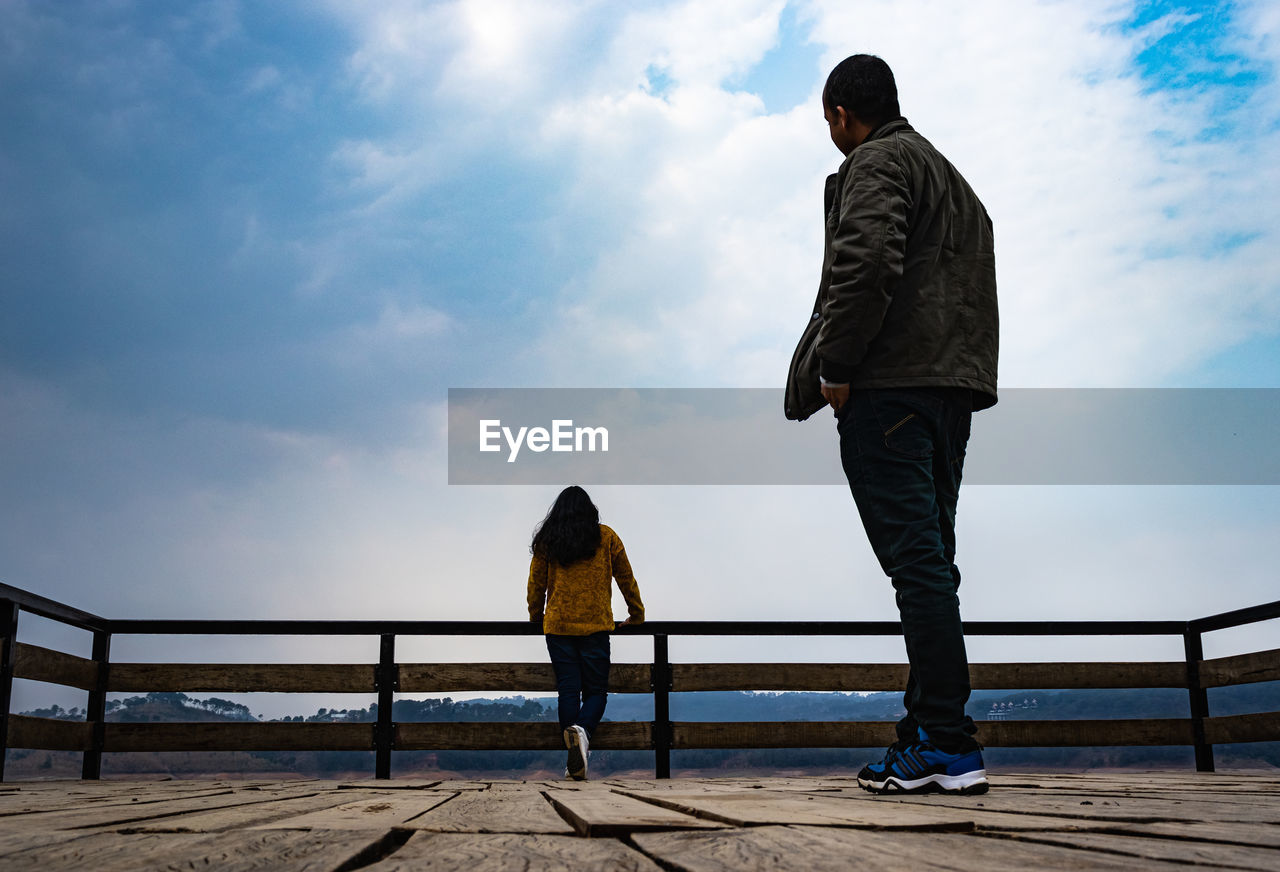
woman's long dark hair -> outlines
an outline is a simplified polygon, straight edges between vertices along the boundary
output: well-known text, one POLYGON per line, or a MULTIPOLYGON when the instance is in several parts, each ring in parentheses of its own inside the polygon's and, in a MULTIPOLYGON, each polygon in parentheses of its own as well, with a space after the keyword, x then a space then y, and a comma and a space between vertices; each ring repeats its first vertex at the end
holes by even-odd
POLYGON ((562 566, 567 566, 592 556, 599 547, 601 536, 598 510, 584 489, 575 485, 564 489, 558 496, 545 517, 535 530, 530 551, 562 566))

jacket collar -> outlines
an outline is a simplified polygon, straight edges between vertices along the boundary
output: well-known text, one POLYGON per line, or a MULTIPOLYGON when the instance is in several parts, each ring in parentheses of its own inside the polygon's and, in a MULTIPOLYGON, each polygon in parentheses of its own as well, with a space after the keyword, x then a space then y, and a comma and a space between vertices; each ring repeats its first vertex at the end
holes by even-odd
POLYGON ((896 118, 882 123, 871 131, 863 142, 859 144, 859 147, 871 141, 887 137, 900 132, 914 130, 905 117, 900 116, 896 118))

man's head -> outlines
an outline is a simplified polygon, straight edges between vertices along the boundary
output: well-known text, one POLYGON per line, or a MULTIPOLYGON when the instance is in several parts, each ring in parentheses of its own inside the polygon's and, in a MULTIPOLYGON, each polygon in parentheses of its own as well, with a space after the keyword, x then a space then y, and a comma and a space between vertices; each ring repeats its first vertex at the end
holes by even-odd
POLYGON ((822 94, 824 114, 829 124, 832 140, 845 155, 863 141, 869 133, 882 123, 900 116, 896 85, 891 69, 881 58, 872 55, 858 54, 847 58, 836 66, 829 75, 822 94))

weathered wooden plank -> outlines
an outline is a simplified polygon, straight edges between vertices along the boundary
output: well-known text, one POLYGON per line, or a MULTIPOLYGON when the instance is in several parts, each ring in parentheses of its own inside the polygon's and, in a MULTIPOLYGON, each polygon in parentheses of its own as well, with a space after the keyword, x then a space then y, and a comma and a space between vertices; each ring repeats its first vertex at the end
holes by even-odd
POLYGON ((85 832, 63 831, 59 832, 49 831, 41 831, 32 829, 8 832, 0 832, 0 857, 6 857, 12 854, 31 849, 42 850, 48 849, 61 843, 86 837, 85 832))
MULTIPOLYGON (((905 686, 909 667, 904 664, 756 663, 727 664, 672 664, 673 690, 678 692, 747 690, 768 691, 901 691, 905 686)), ((1186 687, 1186 666, 1180 662, 1068 662, 1064 663, 976 663, 970 665, 971 684, 976 689, 1044 689, 1186 687)))
MULTIPOLYGON (((673 748, 736 748, 875 747, 889 744, 894 738, 892 722, 677 722, 673 724, 673 748)), ((1152 746, 1186 745, 1192 742, 1191 721, 1184 719, 1110 719, 1104 720, 1021 721, 980 721, 978 738, 985 746, 1000 747, 1152 746)), ((1265 720, 1249 723, 1249 730, 1270 729, 1265 720)))
POLYGON ((76 830, 101 827, 119 827, 147 822, 151 823, 179 814, 217 810, 244 805, 266 805, 276 800, 272 795, 246 791, 225 790, 197 796, 183 795, 168 797, 154 801, 140 801, 0 817, 0 829, 11 831, 37 827, 47 830, 76 830))
POLYGON ((601 786, 595 789, 575 790, 549 790, 545 793, 562 817, 569 821, 579 835, 589 837, 620 836, 631 833, 659 830, 725 828, 724 823, 699 818, 620 794, 601 786))
MULTIPOLYGON (((1280 802, 1247 803, 1199 801, 1194 795, 1171 790, 1165 796, 1103 797, 1084 791, 1064 791, 1058 795, 1031 795, 1018 791, 993 791, 974 802, 974 798, 936 795, 910 795, 891 799, 897 802, 914 806, 962 808, 968 803, 987 810, 1019 814, 1090 820, 1094 819, 1138 823, 1168 823, 1191 821, 1233 823, 1280 824, 1280 802)), ((891 797, 884 797, 879 801, 889 801, 891 797)))
POLYGON ((675 722, 672 726, 674 748, 734 748, 871 747, 886 746, 895 740, 894 724, 890 722, 849 722, 675 722))
POLYGON ((73 687, 88 690, 96 687, 99 666, 95 661, 39 646, 19 642, 15 644, 14 677, 73 687))
POLYGON ((241 872, 269 870, 284 872, 322 872, 356 864, 362 856, 377 857, 384 838, 382 833, 282 831, 237 831, 214 834, 137 834, 99 833, 48 847, 34 847, 5 857, 5 872, 28 870, 68 872, 120 872, 148 869, 179 870, 201 870, 216 869, 220 872, 241 872))
POLYGON ((585 839, 559 835, 420 833, 415 834, 402 848, 374 865, 367 867, 368 872, 420 872, 466 870, 470 872, 509 872, 514 869, 526 872, 563 872, 567 870, 608 870, 612 872, 659 872, 659 867, 642 854, 613 839, 585 839))
POLYGON ((1241 802, 1255 802, 1258 796, 1273 793, 1280 794, 1280 781, 1257 776, 1236 777, 1221 771, 1213 773, 1142 771, 1122 776, 1056 774, 1006 775, 998 772, 988 777, 1002 786, 1016 787, 1029 794, 1072 792, 1109 796, 1186 794, 1199 798, 1211 798, 1241 802))
POLYGON ((634 792, 619 789, 620 794, 688 815, 738 826, 752 826, 769 824, 839 826, 872 829, 965 832, 975 829, 973 815, 967 810, 913 809, 896 804, 879 803, 875 801, 855 802, 843 799, 765 790, 754 792, 674 793, 634 792))
MULTIPOLYGON (((717 778, 687 777, 659 780, 609 778, 600 782, 616 789, 684 793, 693 792, 706 793, 774 790, 808 792, 826 790, 837 790, 857 785, 856 777, 851 776, 830 776, 819 778, 786 778, 774 776, 755 777, 728 776, 717 778)), ((568 788, 573 784, 564 784, 568 788)))
POLYGON ((12 714, 8 717, 7 747, 22 749, 83 751, 90 747, 92 736, 92 725, 82 721, 66 721, 12 714))
MULTIPOLYGON (((471 663, 411 664, 399 665, 399 692, 524 691, 556 692, 556 683, 551 663, 471 663)), ((649 664, 613 663, 610 670, 609 691, 613 693, 652 693, 649 664)))
POLYGON ((305 781, 254 782, 209 780, 128 782, 112 779, 104 781, 59 781, 18 783, 21 787, 0 797, 0 816, 15 813, 24 813, 70 807, 86 808, 91 806, 127 803, 146 803, 179 796, 211 795, 229 790, 251 790, 274 794, 303 785, 305 781))
POLYGON ((558 815, 542 792, 527 787, 457 793, 455 797, 407 823, 410 828, 440 832, 481 833, 518 833, 571 834, 575 831, 558 815))
POLYGON ((1049 663, 976 663, 970 665, 971 684, 974 689, 1006 689, 1010 690, 1033 689, 1172 688, 1185 688, 1187 676, 1185 663, 1179 662, 1071 662, 1049 663))
MULTIPOLYGON (((490 788, 492 782, 484 781, 474 781, 459 779, 444 779, 433 784, 426 782, 419 782, 410 789, 436 789, 455 792, 465 791, 486 790, 490 788)), ((346 782, 338 785, 340 789, 355 788, 377 789, 382 790, 394 788, 395 781, 385 781, 374 779, 369 779, 364 781, 346 782)))
POLYGON ((403 825, 458 794, 450 792, 398 791, 394 793, 377 794, 318 811, 259 824, 253 829, 374 829, 385 830, 403 825))
POLYGON ((108 676, 108 690, 122 692, 374 692, 374 666, 369 664, 305 664, 111 663, 108 676))
POLYGON ((1113 855, 1130 857, 1143 861, 1157 860, 1181 863, 1189 866, 1214 867, 1255 870, 1273 870, 1280 866, 1280 855, 1273 849, 1247 846, 1215 844, 1181 839, 1154 838, 1128 833, 1099 833, 1090 831, 1071 833, 1036 833, 1014 832, 1000 834, 1006 838, 1035 845, 1051 845, 1102 852, 1113 855))
MULTIPOLYGON (((1173 793, 1192 796, 1197 800, 1243 804, 1255 802, 1255 798, 1240 792, 1225 792, 1200 789, 1191 784, 1179 785, 1121 788, 1111 785, 1090 784, 1086 783, 1078 787, 1074 786, 1069 790, 1062 787, 1047 787, 1040 788, 1027 784, 1011 784, 1001 786, 1017 788, 1020 795, 1032 798, 1045 797, 1060 797, 1067 794, 1104 801, 1140 798, 1167 798, 1173 793)), ((817 792, 824 793, 831 791, 825 789, 817 792)))
POLYGON ((0 819, 15 815, 31 815, 26 820, 37 824, 41 819, 38 815, 50 812, 70 810, 82 811, 90 809, 121 807, 137 808, 172 798, 176 795, 184 797, 219 796, 228 794, 233 789, 226 786, 211 786, 207 789, 184 791, 179 794, 169 791, 137 792, 104 792, 95 794, 84 791, 71 791, 41 794, 31 794, 7 800, 0 809, 0 819))
POLYGON ((1116 719, 1094 720, 1028 721, 978 721, 978 739, 985 745, 996 747, 1052 747, 1157 746, 1190 745, 1194 739, 1190 719, 1116 719))
MULTIPOLYGON (((359 781, 343 782, 336 785, 338 789, 416 790, 421 790, 441 786, 442 782, 438 779, 425 780, 421 779, 401 779, 389 780, 367 779, 359 781)), ((451 784, 447 788, 453 790, 458 789, 451 784)))
POLYGON ((1176 823, 1128 824, 1123 827, 1124 832, 1175 840, 1179 840, 1259 847, 1275 850, 1280 848, 1280 826, 1259 826, 1254 823, 1210 822, 1182 820, 1176 823))
POLYGON ((1212 717, 1205 720, 1205 730, 1206 740, 1212 744, 1241 743, 1280 740, 1280 712, 1270 712, 1230 716, 1212 717))
POLYGON ((1102 819, 1121 822, 1160 823, 1180 819, 1165 806, 1154 809, 1149 806, 1119 805, 1117 797, 1101 800, 1094 792, 1063 789, 1059 792, 1031 794, 1025 791, 1001 787, 998 783, 993 785, 990 793, 979 797, 953 797, 934 795, 870 794, 855 784, 832 785, 821 794, 856 802, 872 801, 889 807, 905 805, 969 809, 1060 818, 1068 820, 1102 819))
POLYGON ((105 725, 104 749, 111 751, 326 750, 369 750, 373 748, 374 724, 309 723, 199 722, 194 723, 109 723, 105 725))
POLYGON ((267 802, 237 806, 210 811, 197 811, 171 816, 150 822, 143 822, 121 830, 129 832, 160 833, 187 833, 214 832, 258 826, 336 807, 356 800, 380 796, 371 792, 338 791, 333 790, 322 793, 279 798, 267 802))
POLYGON ((909 667, 904 664, 749 663, 701 664, 672 664, 672 690, 678 692, 752 690, 760 691, 805 690, 817 691, 892 690, 900 691, 905 687, 909 667))
MULTIPOLYGON (((1133 870, 1132 858, 1110 856, 1102 853, 1047 845, 1032 845, 968 834, 898 833, 819 827, 763 826, 717 832, 636 833, 631 839, 642 851, 681 872, 788 872, 802 868, 809 872, 846 872, 850 870, 948 869, 963 872, 1025 872, 1030 869, 1133 870)), ((1152 860, 1143 869, 1163 870, 1186 869, 1184 865, 1152 860)))
POLYGON ((1201 661, 1199 674, 1201 686, 1207 688, 1265 681, 1280 680, 1280 648, 1201 661))
MULTIPOLYGON (((395 746, 397 750, 563 750, 565 746, 558 725, 553 722, 434 722, 430 723, 397 723, 395 746)), ((598 728, 592 742, 592 748, 603 750, 652 748, 651 724, 643 722, 603 722, 598 728)))

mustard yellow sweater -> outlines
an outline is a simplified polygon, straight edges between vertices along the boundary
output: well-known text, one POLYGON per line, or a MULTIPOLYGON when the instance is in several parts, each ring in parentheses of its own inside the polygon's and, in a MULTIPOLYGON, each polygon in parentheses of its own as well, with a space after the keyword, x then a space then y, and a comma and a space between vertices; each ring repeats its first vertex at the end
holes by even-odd
POLYGON ((528 584, 528 607, 530 620, 542 620, 544 634, 569 635, 585 635, 615 628, 611 604, 611 579, 615 579, 628 607, 629 616, 634 624, 644 621, 644 608, 637 584, 620 538, 610 527, 601 524, 601 541, 595 555, 566 567, 535 553, 531 561, 528 584))

